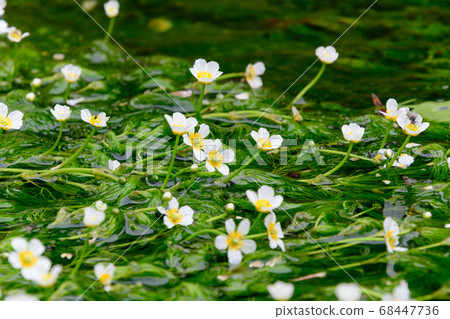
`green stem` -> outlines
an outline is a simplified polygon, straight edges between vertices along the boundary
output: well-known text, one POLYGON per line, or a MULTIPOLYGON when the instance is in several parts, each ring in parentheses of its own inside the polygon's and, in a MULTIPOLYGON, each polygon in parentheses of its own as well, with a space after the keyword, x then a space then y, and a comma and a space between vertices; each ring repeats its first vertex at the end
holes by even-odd
POLYGON ((218 78, 215 80, 218 81, 225 80, 233 78, 243 77, 246 74, 243 72, 238 72, 234 73, 228 73, 224 75, 222 75, 218 78))
POLYGON ((0 129, 0 137, 3 133, 4 129, 0 129))
POLYGON ((345 163, 349 157, 354 144, 353 142, 350 142, 348 150, 345 156, 341 162, 334 168, 328 172, 323 175, 326 176, 327 176, 332 174, 342 167, 345 163))
MULTIPOLYGON (((128 164, 128 165, 136 167, 137 165, 144 164, 148 161, 151 160, 166 156, 166 155, 171 153, 173 151, 171 150, 162 153, 149 157, 143 159, 134 163, 132 163, 128 164)), ((177 149, 180 151, 185 149, 189 147, 190 146, 185 145, 177 149)))
POLYGON ((66 166, 72 162, 72 161, 76 160, 81 153, 86 147, 92 138, 95 134, 97 130, 97 129, 95 126, 92 131, 80 148, 79 148, 75 154, 74 154, 67 160, 58 166, 59 170, 60 169, 66 166))
POLYGON ((105 36, 105 40, 104 38, 105 43, 108 43, 110 38, 110 36, 112 33, 114 28, 115 22, 115 17, 113 18, 111 18, 109 24, 107 34, 105 36))
POLYGON ((386 129, 384 136, 384 137, 381 144, 380 149, 384 148, 385 145, 389 136, 390 130, 392 129, 393 125, 393 121, 389 120, 389 124, 387 128, 386 129))
POLYGON ((388 166, 387 167, 388 169, 391 168, 395 161, 404 149, 409 142, 411 138, 411 135, 408 135, 401 147, 399 149, 392 158, 388 166))
POLYGON ((201 115, 202 105, 204 97, 206 86, 203 82, 202 84, 201 91, 199 99, 197 105, 195 109, 195 115, 197 120, 199 124, 203 123, 203 120, 201 115))
POLYGON ((66 82, 68 83, 64 96, 64 103, 67 104, 67 101, 70 94, 70 90, 71 82, 66 82))
MULTIPOLYGON (((334 154, 345 155, 348 153, 334 150, 322 149, 318 149, 319 152, 328 153, 334 154)), ((354 157, 363 160, 373 162, 373 160, 372 159, 361 156, 354 154, 350 154, 351 157, 354 157)))
POLYGON ((300 92, 292 101, 289 105, 289 109, 308 91, 311 87, 315 85, 322 75, 325 69, 326 65, 327 64, 323 63, 321 68, 318 73, 312 81, 300 91, 300 92))
POLYGON ((251 163, 256 158, 259 153, 260 155, 261 149, 259 149, 250 159, 239 168, 238 169, 234 171, 234 173, 228 176, 223 182, 225 184, 227 183, 233 178, 241 171, 251 163))
POLYGON ((18 43, 16 42, 14 43, 13 56, 13 69, 11 73, 11 79, 12 81, 15 77, 17 73, 19 66, 17 55, 18 49, 18 43))
POLYGON ((157 209, 157 207, 148 207, 150 208, 145 208, 134 210, 133 213, 138 213, 145 212, 156 211, 157 209))
POLYGON ((85 240, 84 245, 81 252, 80 256, 74 268, 70 274, 69 277, 73 277, 76 273, 80 267, 82 263, 84 258, 87 254, 87 250, 89 245, 90 231, 89 227, 87 232, 85 240))
POLYGON ((169 180, 174 164, 176 156, 177 149, 180 138, 180 135, 176 135, 176 138, 174 147, 172 152, 172 156, 168 172, 161 188, 161 190, 165 189, 166 186, 169 180))
POLYGON ((54 149, 55 150, 59 143, 61 139, 63 131, 64 122, 62 120, 60 123, 60 128, 59 133, 57 139, 52 147, 47 151, 42 154, 42 155, 46 155, 51 153, 54 149))
POLYGON ((244 239, 253 239, 267 237, 268 235, 266 231, 265 233, 261 233, 257 234, 249 235, 244 236, 244 239))
POLYGON ((257 217, 251 226, 249 232, 251 232, 255 227, 263 218, 263 216, 269 214, 264 212, 259 212, 258 216, 257 217))
POLYGON ((223 213, 223 214, 213 217, 210 218, 205 221, 207 222, 211 222, 224 218, 229 214, 227 213, 223 213))
POLYGON ((185 239, 182 241, 188 241, 200 235, 205 234, 209 234, 207 233, 218 235, 225 235, 225 234, 219 231, 212 229, 206 229, 194 233, 189 236, 185 239))
POLYGON ((54 175, 67 173, 68 174, 72 173, 73 174, 90 174, 96 176, 101 176, 112 180, 118 183, 119 179, 111 175, 104 172, 100 169, 82 168, 60 168, 53 170, 45 171, 37 176, 41 177, 54 175))

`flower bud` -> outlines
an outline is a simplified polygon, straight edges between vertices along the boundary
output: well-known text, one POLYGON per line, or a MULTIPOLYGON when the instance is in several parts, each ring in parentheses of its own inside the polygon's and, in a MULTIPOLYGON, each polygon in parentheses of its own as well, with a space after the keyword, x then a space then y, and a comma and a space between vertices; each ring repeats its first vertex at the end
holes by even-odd
POLYGON ((42 80, 39 78, 34 78, 32 82, 31 81, 31 86, 34 87, 40 87, 42 83, 42 80))
POLYGON ((199 168, 197 164, 192 164, 190 168, 191 173, 195 173, 194 174, 198 172, 199 170, 199 168))
POLYGON ((30 102, 34 102, 34 101, 36 97, 36 96, 33 92, 29 92, 31 93, 26 94, 26 99, 30 102))
POLYGON ((169 192, 165 192, 162 197, 162 200, 167 202, 171 200, 172 198, 172 194, 169 192))
POLYGON ((233 203, 229 203, 225 205, 225 211, 228 213, 233 213, 235 210, 235 205, 233 203))
POLYGON ((424 219, 428 219, 432 217, 432 213, 428 211, 423 213, 423 217, 424 219))

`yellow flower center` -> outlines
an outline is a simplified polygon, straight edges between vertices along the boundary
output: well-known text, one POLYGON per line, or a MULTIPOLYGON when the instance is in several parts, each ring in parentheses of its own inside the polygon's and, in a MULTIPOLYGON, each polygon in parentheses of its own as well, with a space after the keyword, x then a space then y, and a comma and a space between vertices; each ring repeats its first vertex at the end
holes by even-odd
POLYGON ((257 141, 261 144, 261 147, 260 148, 264 149, 268 149, 272 147, 272 145, 269 139, 265 139, 261 138, 257 141))
POLYGON ((178 214, 178 209, 174 208, 175 209, 170 209, 166 212, 169 219, 174 225, 178 224, 182 221, 183 215, 179 213, 178 214))
POLYGON ((253 65, 251 65, 248 69, 248 71, 246 75, 247 80, 252 81, 256 75, 256 73, 255 69, 253 65))
POLYGON ((23 268, 28 268, 32 267, 36 264, 37 260, 37 257, 30 251, 24 250, 19 253, 19 258, 23 268))
POLYGON ((115 8, 111 7, 108 9, 108 12, 112 14, 115 13, 115 8))
POLYGON ((210 84, 212 82, 210 81, 202 81, 199 79, 204 78, 212 79, 212 77, 213 77, 211 73, 206 71, 201 71, 197 73, 197 79, 198 79, 200 83, 206 84, 210 84))
POLYGON ((407 128, 412 131, 418 131, 419 129, 420 128, 416 125, 411 123, 409 124, 407 124, 406 127, 407 128))
POLYGON ((256 201, 255 205, 257 210, 260 211, 267 211, 267 207, 268 208, 272 207, 272 204, 270 203, 265 199, 260 199, 256 201))
POLYGON ((19 40, 21 39, 22 33, 20 30, 16 30, 14 31, 9 34, 10 37, 14 39, 19 40))
POLYGON ((3 129, 7 130, 8 129, 12 126, 12 122, 10 118, 6 117, 0 116, 0 125, 4 126, 3 127, 3 129))
POLYGON ((202 136, 198 133, 190 133, 190 135, 189 137, 192 144, 192 147, 195 149, 200 149, 204 147, 204 140, 202 136))
POLYGON ((242 248, 243 244, 243 234, 237 231, 234 231, 228 235, 227 238, 227 245, 229 249, 234 250, 239 250, 242 248))
POLYGON ((271 238, 276 241, 279 237, 278 236, 278 232, 275 226, 275 223, 271 222, 268 228, 268 233, 271 238))
POLYGON ((224 159, 222 154, 214 150, 214 151, 209 152, 208 163, 209 161, 210 165, 216 168, 221 166, 223 163, 223 159, 224 159))
POLYGON ((104 285, 105 285, 110 283, 112 278, 110 274, 106 273, 105 273, 100 276, 99 281, 104 285))
POLYGON ((92 125, 96 126, 98 126, 96 125, 101 123, 101 119, 97 116, 91 116, 90 120, 89 120, 92 125))
POLYGON ((393 249, 394 249, 397 242, 397 240, 396 236, 393 236, 393 231, 391 230, 386 234, 386 238, 388 239, 389 246, 393 249))
POLYGON ((53 278, 52 274, 49 272, 47 273, 41 277, 42 284, 41 282, 40 286, 43 287, 49 287, 53 285, 54 283, 51 282, 51 281, 53 278))

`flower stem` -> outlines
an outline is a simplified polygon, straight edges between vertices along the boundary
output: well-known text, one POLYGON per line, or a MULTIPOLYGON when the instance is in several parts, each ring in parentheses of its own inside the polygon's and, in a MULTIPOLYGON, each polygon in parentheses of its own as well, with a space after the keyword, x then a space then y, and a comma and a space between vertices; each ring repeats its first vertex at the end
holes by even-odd
POLYGON ((176 135, 176 138, 174 147, 172 152, 172 156, 168 171, 165 179, 161 188, 161 190, 165 189, 166 186, 169 180, 174 164, 177 150, 180 137, 180 135, 176 135))
POLYGON ((3 133, 4 129, 0 129, 0 137, 3 133))
POLYGON ((70 90, 71 82, 68 82, 68 84, 65 92, 64 99, 64 103, 67 104, 67 101, 70 94, 70 90))
POLYGON ((222 80, 225 80, 233 78, 243 77, 244 76, 244 72, 237 72, 235 73, 228 73, 224 75, 221 75, 218 79, 217 77, 216 81, 222 80))
POLYGON ((244 163, 241 167, 234 171, 234 173, 228 176, 228 177, 222 182, 226 184, 227 183, 233 178, 241 171, 251 163, 256 158, 259 153, 260 155, 261 149, 260 149, 245 163, 244 163))
POLYGON ((59 133, 57 139, 52 147, 47 151, 42 154, 42 155, 46 155, 51 153, 54 149, 55 150, 59 143, 62 136, 64 123, 62 120, 60 123, 60 128, 59 133))
POLYGON ((81 251, 80 257, 79 258, 74 268, 70 274, 69 277, 73 277, 76 273, 80 267, 85 256, 87 256, 87 251, 89 244, 90 232, 89 228, 86 234, 84 245, 81 251))
POLYGON ((386 129, 384 136, 384 137, 381 144, 380 149, 384 148, 385 145, 389 136, 390 130, 392 129, 393 125, 393 121, 389 120, 389 124, 387 128, 386 129))
POLYGON ((213 217, 210 218, 205 221, 207 222, 211 222, 224 218, 229 214, 227 213, 223 213, 223 214, 213 217))
MULTIPOLYGON (((136 167, 137 165, 144 164, 148 161, 151 160, 158 158, 163 157, 172 152, 172 150, 171 150, 145 158, 134 163, 127 164, 127 166, 132 166, 136 167)), ((189 147, 190 146, 185 145, 181 147, 177 150, 183 150, 189 147)))
POLYGON ((205 84, 202 84, 200 96, 196 107, 195 110, 195 114, 196 118, 199 123, 199 124, 203 123, 203 118, 202 120, 201 112, 206 86, 205 84))
POLYGON ((108 43, 110 38, 110 36, 112 33, 114 28, 115 22, 115 17, 113 18, 111 18, 109 24, 107 34, 105 36, 105 40, 104 38, 105 43, 108 43))
MULTIPOLYGON (((346 155, 346 152, 344 152, 333 150, 323 149, 319 149, 317 150, 321 153, 328 153, 333 154, 346 155)), ((373 162, 373 160, 369 158, 361 156, 354 154, 350 154, 350 157, 354 157, 359 159, 371 162, 373 162)))
POLYGON ((289 105, 288 107, 291 108, 310 88, 315 85, 322 75, 325 69, 326 65, 327 64, 323 63, 321 68, 318 73, 312 81, 300 91, 300 92, 292 101, 289 105))
POLYGON ((392 158, 387 168, 391 168, 395 161, 404 149, 409 142, 411 138, 411 135, 408 135, 401 147, 399 149, 392 158))
POLYGON ((259 212, 258 216, 257 217, 251 226, 249 231, 250 233, 259 222, 260 222, 264 215, 268 214, 264 212, 259 212))
POLYGON ((199 231, 192 234, 182 241, 188 241, 200 235, 205 234, 209 234, 207 233, 218 235, 225 235, 225 234, 219 231, 212 229, 206 229, 199 231))
POLYGON ((46 171, 43 172, 38 175, 39 177, 50 176, 60 174, 90 174, 96 176, 101 176, 112 180, 118 183, 119 179, 105 172, 101 169, 93 168, 60 168, 58 169, 46 171))
POLYGON ((66 166, 72 162, 72 161, 76 160, 81 153, 86 147, 92 138, 95 134, 97 130, 97 129, 95 126, 92 131, 80 148, 79 148, 75 154, 74 154, 67 160, 58 166, 59 170, 60 169, 66 166))
POLYGON ((244 239, 253 239, 267 237, 268 235, 266 231, 265 233, 261 233, 257 234, 249 235, 244 236, 244 239))
POLYGON ((342 167, 349 157, 354 144, 353 142, 350 142, 349 147, 345 156, 341 162, 334 168, 328 172, 323 175, 326 176, 327 176, 332 174, 342 167))
POLYGON ((17 73, 18 67, 19 67, 18 64, 17 51, 18 53, 18 43, 16 42, 14 43, 13 56, 13 69, 11 73, 11 79, 12 81, 15 77, 17 73))

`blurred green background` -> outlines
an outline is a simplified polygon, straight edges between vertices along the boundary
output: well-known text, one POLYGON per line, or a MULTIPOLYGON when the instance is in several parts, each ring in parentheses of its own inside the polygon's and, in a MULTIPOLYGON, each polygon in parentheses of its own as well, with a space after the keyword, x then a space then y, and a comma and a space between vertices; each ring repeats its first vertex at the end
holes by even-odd
MULTIPOLYGON (((158 54, 180 57, 193 61, 199 57, 218 61, 224 73, 242 71, 249 62, 263 61, 268 69, 263 78, 265 86, 275 89, 276 97, 289 87, 293 81, 307 69, 315 59, 314 51, 317 46, 331 44, 372 4, 372 0, 321 1, 261 0, 232 1, 216 0, 202 1, 158 0, 150 1, 121 1, 121 11, 116 23, 114 36, 134 57, 158 54)), ((431 100, 447 100, 449 96, 450 60, 449 39, 450 3, 444 0, 428 1, 424 0, 392 1, 383 0, 376 3, 335 45, 340 54, 339 61, 327 70, 319 85, 315 87, 308 93, 308 97, 320 101, 335 101, 352 108, 366 107, 371 105, 370 93, 377 93, 384 103, 388 97, 394 97, 401 101, 416 98, 420 101, 431 100)), ((73 0, 36 1, 32 0, 9 1, 5 18, 11 25, 19 25, 25 31, 32 31, 32 40, 27 41, 27 45, 34 45, 37 49, 51 53, 60 52, 75 59, 77 55, 91 45, 91 41, 105 35, 73 0)), ((280 102, 287 103, 316 73, 320 67, 317 63, 291 88, 280 102)), ((103 1, 80 1, 80 5, 91 6, 89 13, 107 29, 108 20, 103 11, 103 1)))

